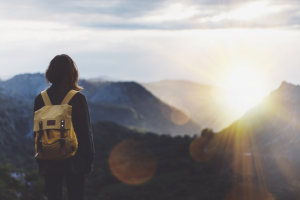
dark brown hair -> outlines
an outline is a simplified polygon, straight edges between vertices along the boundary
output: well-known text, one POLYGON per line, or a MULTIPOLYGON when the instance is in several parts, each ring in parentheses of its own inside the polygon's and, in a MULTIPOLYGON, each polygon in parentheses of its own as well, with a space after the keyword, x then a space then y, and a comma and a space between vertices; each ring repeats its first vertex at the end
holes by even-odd
POLYGON ((82 87, 78 86, 78 77, 79 75, 78 70, 75 63, 69 56, 65 54, 55 56, 51 61, 45 73, 47 83, 51 83, 54 86, 59 87, 60 92, 62 93, 65 91, 71 90, 71 89, 79 91, 83 89, 82 87))

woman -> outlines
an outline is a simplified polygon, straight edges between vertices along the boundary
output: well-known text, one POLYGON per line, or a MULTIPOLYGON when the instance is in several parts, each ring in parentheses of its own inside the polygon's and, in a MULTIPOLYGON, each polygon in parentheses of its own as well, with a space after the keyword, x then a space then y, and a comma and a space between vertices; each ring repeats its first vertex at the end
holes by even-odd
MULTIPOLYGON (((37 159, 40 173, 45 178, 48 200, 62 200, 62 194, 63 178, 65 178, 68 194, 68 198, 71 200, 83 200, 84 194, 84 185, 85 179, 92 171, 92 163, 94 156, 94 149, 93 138, 91 128, 89 112, 87 102, 85 96, 78 91, 68 103, 72 108, 72 121, 78 142, 78 149, 73 157, 62 160, 56 161, 37 159)), ((82 87, 78 86, 78 71, 74 62, 68 55, 62 54, 54 57, 51 61, 45 73, 47 83, 52 83, 51 87, 47 89, 47 93, 52 104, 53 105, 60 105, 65 96, 67 95, 70 90, 74 90, 79 91, 83 89, 82 87)), ((40 94, 36 96, 34 106, 34 112, 45 106, 42 96, 40 94)))

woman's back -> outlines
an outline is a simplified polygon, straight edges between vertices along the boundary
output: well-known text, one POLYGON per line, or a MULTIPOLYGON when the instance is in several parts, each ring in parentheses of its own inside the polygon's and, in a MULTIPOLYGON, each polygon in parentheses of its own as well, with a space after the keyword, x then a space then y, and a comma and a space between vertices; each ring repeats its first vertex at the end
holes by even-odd
MULTIPOLYGON (((84 160, 83 162, 79 161, 80 162, 71 160, 71 165, 75 162, 81 164, 81 166, 70 166, 69 170, 71 170, 75 173, 85 168, 88 169, 91 165, 94 152, 93 148, 91 149, 84 149, 89 147, 93 147, 90 138, 92 138, 91 132, 91 128, 89 116, 89 111, 87 106, 87 102, 85 97, 82 93, 78 92, 74 96, 70 101, 69 104, 72 108, 72 121, 74 129, 78 139, 78 149, 73 159, 77 159, 84 160), (87 167, 82 165, 86 163, 87 167)), ((52 86, 47 90, 50 100, 53 105, 60 105, 60 104, 66 95, 69 91, 65 91, 60 97, 58 94, 58 89, 52 86)), ((53 165, 61 163, 69 164, 70 160, 63 160, 59 162, 55 161, 50 161, 42 161, 40 167, 40 174, 43 175, 46 171, 44 170, 56 171, 60 171, 63 169, 55 167, 55 170, 53 167, 47 168, 48 163, 51 163, 53 165)), ((44 102, 42 98, 41 94, 36 96, 34 107, 34 112, 45 106, 44 102)))
MULTIPOLYGON (((88 106, 85 96, 78 91, 68 103, 72 108, 72 124, 78 140, 78 149, 73 157, 72 157, 58 161, 46 160, 37 159, 41 175, 44 175, 46 183, 47 191, 49 200, 53 199, 57 200, 61 199, 62 193, 62 180, 64 176, 67 184, 69 199, 83 199, 84 187, 84 179, 92 170, 92 164, 94 156, 94 148, 88 106)), ((61 55, 55 57, 51 62, 47 70, 46 75, 47 80, 52 83, 51 87, 47 89, 47 93, 52 104, 53 105, 60 105, 62 101, 71 89, 76 89, 76 85, 78 90, 83 89, 77 86, 78 77, 78 73, 74 63, 71 58, 65 55, 61 55), (59 70, 64 67, 66 68, 64 72, 65 75, 59 78, 55 77, 59 70), (70 81, 69 85, 64 83, 65 80, 70 81), (77 77, 67 77, 69 76, 73 76, 77 74, 77 77)), ((34 112, 45 106, 41 93, 36 96, 34 104, 34 112)))

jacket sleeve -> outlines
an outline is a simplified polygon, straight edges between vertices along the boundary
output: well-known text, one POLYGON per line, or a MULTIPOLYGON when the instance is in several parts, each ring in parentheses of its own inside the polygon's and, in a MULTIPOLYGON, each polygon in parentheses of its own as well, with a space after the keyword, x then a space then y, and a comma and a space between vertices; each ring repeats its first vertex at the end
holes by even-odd
POLYGON ((90 119, 90 116, 87 101, 85 97, 84 96, 84 101, 86 113, 87 118, 88 122, 88 137, 86 137, 86 144, 88 144, 85 149, 86 153, 87 151, 86 164, 86 171, 88 171, 92 170, 92 164, 94 157, 95 152, 94 150, 94 146, 92 130, 90 119))
MULTIPOLYGON (((45 105, 42 98, 41 94, 38 94, 35 99, 34 104, 33 117, 34 115, 34 113, 38 110, 42 108, 44 105, 45 107, 45 105)), ((34 139, 35 137, 35 133, 33 133, 34 139)))
POLYGON ((87 101, 84 95, 80 93, 79 94, 80 98, 78 98, 78 102, 76 102, 77 105, 73 107, 72 116, 73 125, 75 132, 77 135, 78 141, 80 148, 85 148, 81 150, 83 150, 85 154, 85 170, 87 171, 92 170, 92 164, 94 157, 95 152, 94 149, 93 136, 92 131, 88 106, 87 101))
MULTIPOLYGON (((34 113, 38 110, 40 109, 45 105, 42 99, 41 94, 37 95, 35 99, 34 104, 33 117, 34 115, 34 113)), ((35 132, 33 132, 33 138, 35 138, 35 132)), ((37 158, 36 161, 37 162, 39 163, 39 161, 37 158)))

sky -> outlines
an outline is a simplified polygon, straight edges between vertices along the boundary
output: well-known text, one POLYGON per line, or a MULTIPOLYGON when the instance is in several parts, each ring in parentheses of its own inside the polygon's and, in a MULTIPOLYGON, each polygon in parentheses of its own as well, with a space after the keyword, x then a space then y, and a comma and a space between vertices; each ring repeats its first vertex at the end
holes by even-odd
POLYGON ((247 66, 255 70, 264 82, 264 86, 270 91, 277 88, 283 80, 295 84, 300 84, 299 73, 300 53, 300 1, 292 0, 231 0, 143 0, 113 0, 79 1, 67 0, 63 1, 53 0, 12 0, 8 1, 0 0, 0 78, 5 79, 21 73, 29 73, 44 72, 50 61, 54 56, 62 53, 70 55, 77 64, 81 78, 89 78, 106 77, 115 80, 146 82, 160 81, 166 79, 182 79, 211 85, 222 86, 225 74, 229 73, 231 69, 240 66, 247 66))

